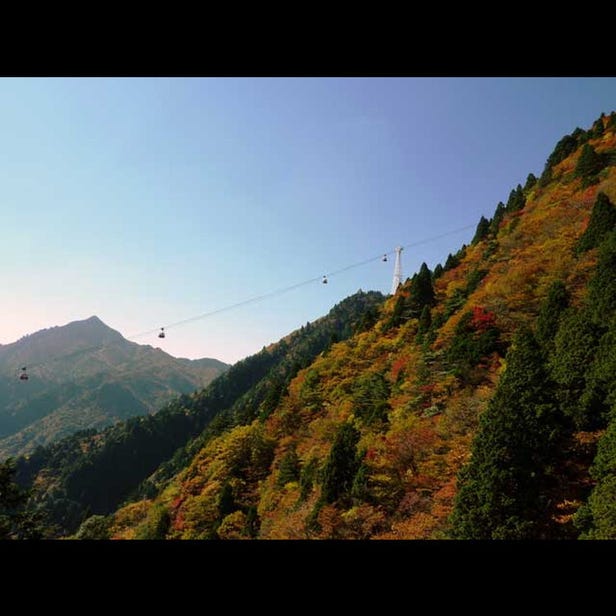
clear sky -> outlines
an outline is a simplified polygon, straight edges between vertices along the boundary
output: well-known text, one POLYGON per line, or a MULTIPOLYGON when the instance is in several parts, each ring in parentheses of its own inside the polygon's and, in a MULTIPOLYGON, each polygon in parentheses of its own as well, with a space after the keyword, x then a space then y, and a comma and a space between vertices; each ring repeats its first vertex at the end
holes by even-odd
MULTIPOLYGON (((1 344, 12 342, 27 333, 95 315, 127 337, 225 307, 247 299, 308 280, 408 244, 477 223, 481 215, 491 216, 497 203, 532 172, 538 177, 557 140, 577 127, 588 128, 601 113, 616 110, 616 78, 214 78, 22 79, 4 78, 0 80, 0 277, 2 281, 1 344)), ((282 295, 169 329, 164 342, 152 334, 134 339, 186 358, 212 357, 234 363, 318 316, 358 289, 390 292, 393 264, 391 257, 331 277, 327 286, 317 281, 282 295)), ((426 261, 431 268, 472 238, 473 228, 403 252, 404 279, 426 261)))

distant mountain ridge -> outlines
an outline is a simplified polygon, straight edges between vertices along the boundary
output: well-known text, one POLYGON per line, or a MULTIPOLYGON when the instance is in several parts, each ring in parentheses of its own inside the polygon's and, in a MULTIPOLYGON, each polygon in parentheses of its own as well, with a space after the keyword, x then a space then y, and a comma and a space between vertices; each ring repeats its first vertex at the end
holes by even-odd
POLYGON ((173 357, 162 350, 128 341, 118 332, 108 326, 96 316, 86 319, 38 331, 10 344, 0 346, 0 458, 28 453, 40 444, 47 444, 81 429, 103 427, 121 419, 153 412, 178 395, 189 393, 205 386, 230 366, 211 357, 194 360, 173 357), (18 378, 22 366, 27 366, 30 379, 25 383, 18 378))

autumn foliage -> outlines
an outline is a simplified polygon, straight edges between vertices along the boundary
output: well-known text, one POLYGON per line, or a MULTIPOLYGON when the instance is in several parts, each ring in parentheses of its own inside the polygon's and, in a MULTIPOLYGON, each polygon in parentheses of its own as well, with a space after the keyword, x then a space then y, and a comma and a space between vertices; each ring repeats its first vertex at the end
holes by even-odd
MULTIPOLYGON (((605 116, 601 133, 581 131, 558 142, 539 181, 533 176, 510 192, 506 205, 500 203, 493 219, 482 218, 472 243, 452 255, 432 273, 426 265, 345 341, 334 343, 278 391, 267 412, 212 436, 155 498, 122 508, 113 517, 110 533, 117 538, 164 531, 167 538, 275 539, 290 538, 380 539, 561 537, 560 519, 571 535, 573 513, 561 514, 555 504, 580 503, 589 495, 580 486, 593 484, 586 455, 566 478, 559 477, 559 447, 573 452, 575 425, 559 411, 566 379, 578 377, 579 365, 546 363, 560 340, 557 333, 569 307, 582 305, 597 264, 597 250, 576 250, 599 194, 603 210, 616 199, 616 168, 605 162, 616 149, 615 124, 605 116), (579 160, 582 144, 593 148, 603 166, 589 165, 597 183, 581 186, 579 160)), ((586 513, 586 534, 610 537, 610 516, 603 511, 614 490, 614 469, 594 471, 600 485, 586 513)), ((611 359, 607 357, 583 378, 600 393, 609 388, 611 359)), ((602 451, 613 449, 613 433, 602 451)), ((601 295, 597 302, 613 301, 601 295)))

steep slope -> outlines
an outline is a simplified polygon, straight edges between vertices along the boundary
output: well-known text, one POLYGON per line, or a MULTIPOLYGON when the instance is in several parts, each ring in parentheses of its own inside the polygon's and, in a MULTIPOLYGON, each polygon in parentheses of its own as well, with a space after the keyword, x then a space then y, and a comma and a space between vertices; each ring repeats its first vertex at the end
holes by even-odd
POLYGON ((290 380, 336 340, 347 338, 375 314, 384 297, 379 293, 359 291, 333 308, 328 315, 303 327, 258 353, 237 363, 203 390, 178 398, 152 416, 131 418, 99 433, 92 430, 75 435, 46 447, 39 447, 27 458, 18 459, 18 478, 22 485, 35 488, 32 500, 36 507, 48 510, 60 533, 74 530, 86 513, 108 513, 130 496, 149 475, 164 463, 159 478, 143 487, 146 491, 154 489, 174 469, 183 467, 187 455, 184 447, 192 438, 197 436, 216 418, 211 430, 220 431, 230 423, 248 421, 276 406, 290 380))
POLYGON ((34 333, 14 343, 0 347, 0 458, 28 453, 40 444, 48 444, 78 430, 103 427, 134 415, 151 413, 180 393, 187 393, 203 387, 229 367, 221 361, 207 358, 195 361, 174 358, 161 350, 130 342, 95 316, 88 319, 34 333), (27 366, 30 378, 26 383, 17 378, 21 366, 27 366))
POLYGON ((558 142, 539 181, 531 173, 524 187, 518 185, 490 220, 480 220, 474 240, 431 272, 425 266, 388 301, 374 325, 335 345, 294 378, 279 403, 258 418, 204 437, 190 464, 159 486, 158 494, 125 506, 106 519, 92 518, 83 526, 80 536, 127 538, 433 538, 450 536, 459 472, 470 460, 472 442, 484 492, 470 504, 470 516, 490 497, 517 506, 519 525, 485 533, 492 538, 518 536, 577 537, 574 515, 598 479, 594 495, 576 518, 589 535, 609 536, 614 470, 606 452, 613 452, 614 430, 607 432, 593 471, 588 471, 605 424, 605 400, 616 400, 611 381, 613 328, 577 314, 591 301, 616 309, 593 289, 614 286, 616 257, 602 256, 597 272, 597 238, 589 244, 579 239, 589 235, 600 200, 613 213, 616 196, 616 113, 601 117, 588 132, 578 129, 558 142), (517 484, 485 482, 500 466, 518 465, 511 478, 524 471, 540 478, 525 491, 517 484), (545 506, 545 525, 535 534, 523 517, 542 501, 545 506), (560 287, 565 290, 573 316, 549 318, 560 287), (533 458, 498 459, 499 449, 489 449, 495 442, 506 453, 519 442, 533 458), (526 385, 532 389, 517 412, 515 399, 526 385), (542 346, 520 332, 525 328, 536 330, 542 346), (586 393, 589 416, 575 410, 586 393), (594 371, 585 376, 584 357, 591 360, 594 371), (595 355, 595 343, 603 339, 604 355, 595 355), (523 359, 540 353, 535 366, 523 359), (563 446, 557 458, 553 455, 555 441, 563 446), (500 395, 494 396, 505 373, 500 395), (576 335, 582 342, 570 349, 576 335))

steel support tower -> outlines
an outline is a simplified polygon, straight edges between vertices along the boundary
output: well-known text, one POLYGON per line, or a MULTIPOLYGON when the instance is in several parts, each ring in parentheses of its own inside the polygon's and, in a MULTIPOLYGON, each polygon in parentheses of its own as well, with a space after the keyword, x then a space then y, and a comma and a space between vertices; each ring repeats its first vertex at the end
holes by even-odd
POLYGON ((401 246, 395 248, 396 256, 395 261, 393 278, 391 294, 395 294, 398 287, 401 283, 402 278, 401 257, 401 253, 403 249, 401 246))

